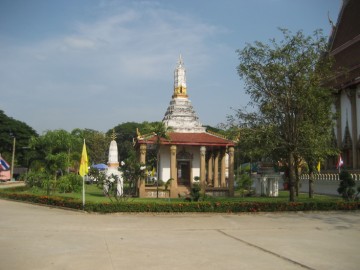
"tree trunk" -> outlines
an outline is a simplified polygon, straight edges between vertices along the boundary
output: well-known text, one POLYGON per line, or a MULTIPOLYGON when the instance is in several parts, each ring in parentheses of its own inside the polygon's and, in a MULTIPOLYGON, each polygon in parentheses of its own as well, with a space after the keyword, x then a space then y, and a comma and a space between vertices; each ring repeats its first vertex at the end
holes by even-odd
POLYGON ((129 190, 133 189, 131 190, 133 190, 132 193, 136 195, 133 196, 138 197, 139 197, 140 193, 139 195, 139 190, 141 183, 141 178, 140 178, 135 182, 137 183, 133 182, 130 182, 129 185, 130 185, 129 190))
POLYGON ((295 191, 294 187, 295 181, 295 173, 294 158, 294 154, 295 153, 291 152, 289 154, 289 200, 290 202, 294 202, 295 200, 295 191))
POLYGON ((296 156, 295 158, 294 163, 295 169, 294 167, 295 171, 295 180, 296 178, 295 185, 295 189, 296 197, 300 196, 299 195, 299 160, 296 156))
POLYGON ((313 186, 314 180, 314 168, 312 164, 309 164, 309 198, 313 198, 313 194, 314 190, 313 186))

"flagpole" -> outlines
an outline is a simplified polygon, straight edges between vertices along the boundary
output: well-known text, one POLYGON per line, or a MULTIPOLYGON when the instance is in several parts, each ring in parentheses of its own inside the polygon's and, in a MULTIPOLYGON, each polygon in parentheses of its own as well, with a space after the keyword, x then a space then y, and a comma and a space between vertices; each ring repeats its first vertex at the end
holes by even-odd
POLYGON ((14 166, 15 152, 16 138, 14 135, 13 140, 12 158, 11 166, 10 181, 16 180, 14 179, 13 178, 14 170, 14 166))
POLYGON ((85 176, 83 176, 83 185, 82 196, 83 206, 83 210, 85 210, 85 176))
POLYGON ((88 160, 86 148, 85 139, 84 140, 83 149, 82 151, 80 164, 79 173, 82 177, 83 182, 82 189, 82 196, 83 210, 85 210, 85 177, 88 173, 88 160))
MULTIPOLYGON (((84 211, 85 209, 85 175, 84 174, 82 178, 83 178, 82 196, 83 208, 84 211)), ((84 141, 84 145, 86 145, 85 142, 85 138, 84 141)))

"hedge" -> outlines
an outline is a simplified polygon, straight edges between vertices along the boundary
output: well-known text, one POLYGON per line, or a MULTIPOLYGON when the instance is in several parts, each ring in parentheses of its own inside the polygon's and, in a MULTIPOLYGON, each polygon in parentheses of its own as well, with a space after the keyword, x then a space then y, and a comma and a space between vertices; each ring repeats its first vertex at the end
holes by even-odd
MULTIPOLYGON (((177 213, 196 212, 219 213, 261 212, 303 211, 320 211, 343 210, 360 210, 360 201, 352 202, 341 201, 327 202, 221 202, 217 201, 211 202, 165 202, 161 203, 129 202, 120 201, 111 203, 97 203, 87 202, 84 210, 90 212, 108 213, 123 212, 154 212, 177 213)), ((83 209, 82 201, 78 199, 50 196, 43 196, 31 194, 25 194, 10 192, 0 192, 0 197, 21 201, 25 201, 39 204, 76 209, 83 209)))

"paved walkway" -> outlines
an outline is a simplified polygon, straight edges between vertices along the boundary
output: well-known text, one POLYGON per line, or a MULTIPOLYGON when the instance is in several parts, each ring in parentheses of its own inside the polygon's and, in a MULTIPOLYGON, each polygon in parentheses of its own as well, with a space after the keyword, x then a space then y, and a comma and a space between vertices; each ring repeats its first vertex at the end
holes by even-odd
POLYGON ((23 186, 26 184, 22 181, 7 181, 5 182, 0 182, 0 190, 1 188, 5 188, 16 187, 23 186))
POLYGON ((238 269, 360 269, 360 212, 300 213, 243 214, 237 215, 213 214, 121 214, 103 215, 64 210, 9 201, 0 199, 0 269, 39 269, 99 269, 103 270, 122 269, 238 269))

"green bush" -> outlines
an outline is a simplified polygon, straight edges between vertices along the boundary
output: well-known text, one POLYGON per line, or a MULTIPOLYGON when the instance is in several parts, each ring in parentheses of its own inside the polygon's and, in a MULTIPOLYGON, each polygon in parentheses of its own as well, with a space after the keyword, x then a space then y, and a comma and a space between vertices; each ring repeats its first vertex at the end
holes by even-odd
POLYGON ((63 176, 58 180, 57 186, 57 190, 60 192, 64 193, 73 192, 77 192, 81 190, 82 186, 82 178, 80 175, 72 174, 68 174, 63 176))
POLYGON ((251 194, 251 187, 253 183, 253 180, 252 180, 250 175, 248 174, 242 174, 236 181, 236 189, 240 191, 241 195, 243 196, 247 194, 251 194))
POLYGON ((51 192, 55 192, 57 190, 62 193, 71 192, 77 192, 81 190, 82 184, 82 177, 78 175, 72 173, 61 176, 58 180, 54 180, 52 175, 48 174, 49 173, 38 171, 40 172, 30 172, 27 176, 26 182, 27 187, 40 191, 42 190, 46 192, 47 195, 50 195, 51 192))
POLYGON ((54 191, 56 187, 56 183, 53 179, 52 181, 53 176, 44 171, 39 171, 35 172, 32 172, 28 173, 27 177, 25 182, 28 187, 35 189, 39 189, 45 191, 47 195, 50 195, 51 191, 54 191))
POLYGON ((199 201, 199 200, 201 196, 201 188, 199 184, 195 184, 195 182, 191 188, 190 196, 192 201, 196 202, 199 201))
MULTIPOLYGON (((229 213, 252 212, 271 212, 294 211, 321 211, 344 210, 360 210, 360 202, 356 201, 335 201, 313 202, 254 202, 232 201, 226 201, 214 200, 212 201, 190 202, 139 202, 117 201, 105 203, 99 203, 87 202, 85 206, 85 210, 91 212, 107 213, 122 212, 165 212, 174 213, 197 212, 229 213)), ((23 188, 10 189, 0 190, 0 197, 16 200, 25 201, 41 204, 76 209, 81 209, 83 208, 81 199, 77 199, 65 197, 50 196, 22 193, 23 188)))
POLYGON ((56 184, 57 184, 55 180, 50 180, 52 179, 48 178, 43 180, 41 184, 42 184, 41 188, 46 191, 46 194, 49 195, 50 195, 50 193, 55 191, 56 189, 56 184))
POLYGON ((343 170, 340 174, 339 176, 340 180, 340 184, 338 189, 337 190, 338 192, 343 198, 344 199, 348 201, 353 200, 355 195, 355 188, 354 188, 356 184, 354 179, 352 178, 351 174, 347 171, 343 170))
POLYGON ((25 182, 28 187, 35 187, 42 188, 43 186, 43 182, 46 182, 50 180, 51 178, 51 177, 48 173, 39 171, 37 172, 29 172, 28 174, 25 182))

